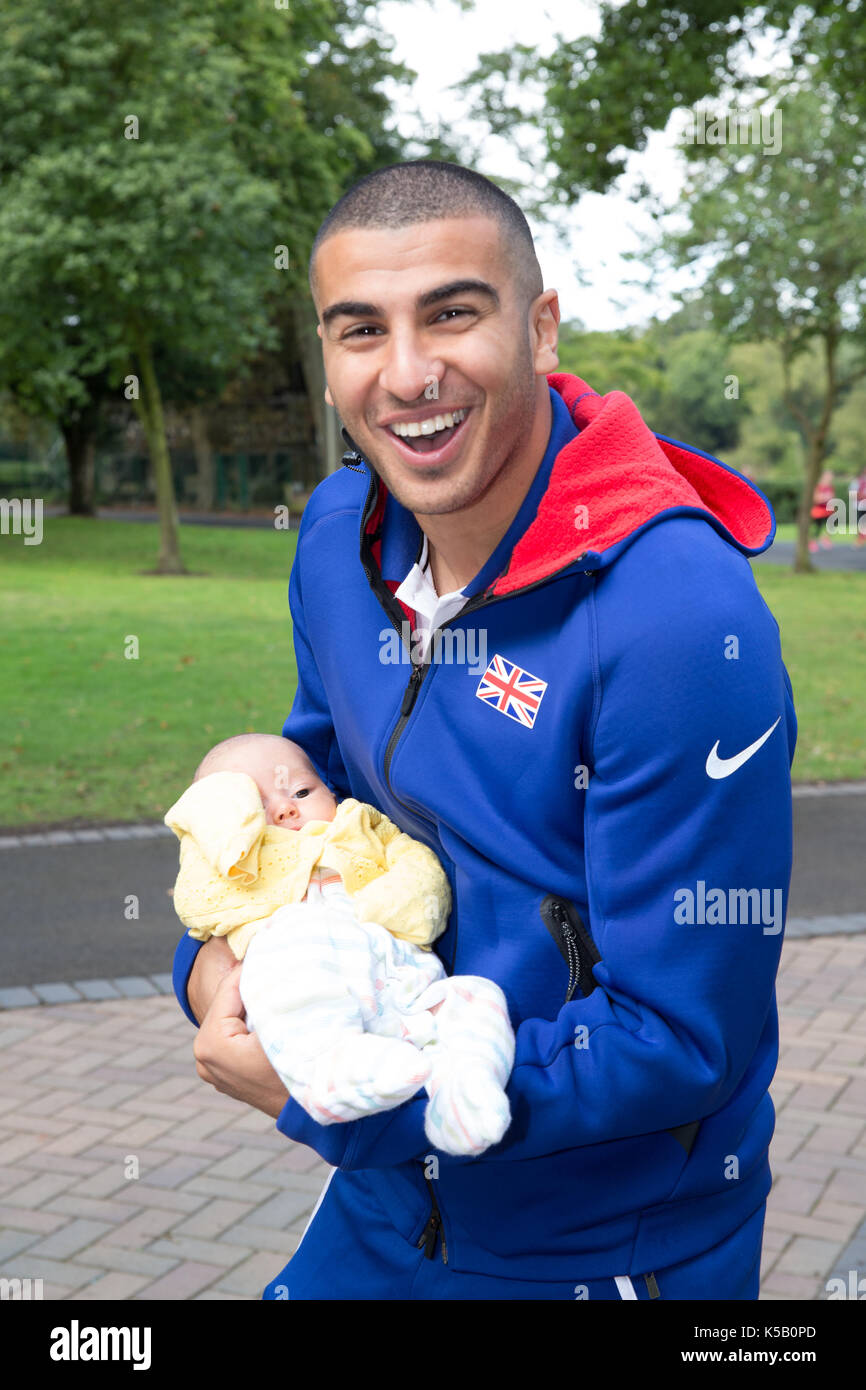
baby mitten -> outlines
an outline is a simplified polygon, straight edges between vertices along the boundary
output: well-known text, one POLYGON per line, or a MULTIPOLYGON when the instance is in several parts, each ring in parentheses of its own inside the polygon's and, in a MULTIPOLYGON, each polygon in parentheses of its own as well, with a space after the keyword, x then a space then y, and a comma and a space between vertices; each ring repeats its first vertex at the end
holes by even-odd
POLYGON ((426 1087, 430 1098, 425 1114, 425 1133, 435 1147, 452 1155, 477 1155, 502 1139, 512 1119, 505 1089, 514 1062, 515 1042, 503 991, 493 982, 483 977, 455 976, 430 988, 445 996, 435 1009, 436 1039, 422 1051, 432 1059, 432 1071, 426 1087))
POLYGON ((510 1106, 504 1089, 496 1074, 479 1065, 461 1066, 446 1069, 446 1074, 428 1082, 429 1101, 425 1114, 425 1132, 436 1149, 452 1155, 477 1155, 503 1138, 511 1119, 510 1106))

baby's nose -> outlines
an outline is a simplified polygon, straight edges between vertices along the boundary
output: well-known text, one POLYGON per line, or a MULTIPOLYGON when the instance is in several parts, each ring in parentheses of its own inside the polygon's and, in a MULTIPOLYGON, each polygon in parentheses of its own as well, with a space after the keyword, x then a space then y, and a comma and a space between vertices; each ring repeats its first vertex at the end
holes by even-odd
POLYGON ((299 815, 298 807, 292 799, 284 797, 277 800, 271 806, 272 823, 279 825, 289 824, 298 819, 299 815))

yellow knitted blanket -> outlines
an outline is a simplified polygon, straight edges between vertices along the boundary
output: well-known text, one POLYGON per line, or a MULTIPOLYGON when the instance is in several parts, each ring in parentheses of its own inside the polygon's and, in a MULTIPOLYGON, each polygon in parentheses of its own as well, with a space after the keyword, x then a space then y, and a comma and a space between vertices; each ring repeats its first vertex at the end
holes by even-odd
POLYGON ((278 907, 302 900, 316 865, 338 870, 360 921, 376 922, 397 936, 426 949, 446 928, 451 906, 450 886, 438 858, 426 845, 409 837, 374 806, 348 798, 339 803, 333 821, 310 821, 297 831, 267 824, 257 784, 246 773, 216 772, 192 784, 166 814, 165 823, 180 839, 180 868, 173 895, 176 912, 193 937, 203 941, 212 935, 225 936, 236 958, 241 960, 255 931, 278 907))

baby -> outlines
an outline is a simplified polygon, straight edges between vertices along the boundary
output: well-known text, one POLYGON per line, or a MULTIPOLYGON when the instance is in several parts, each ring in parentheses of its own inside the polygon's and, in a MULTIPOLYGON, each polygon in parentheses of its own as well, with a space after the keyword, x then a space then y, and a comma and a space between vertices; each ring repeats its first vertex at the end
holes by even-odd
POLYGON ((347 1121, 400 1105, 424 1085, 429 1096, 424 1129, 433 1146, 446 1153, 477 1155, 502 1138, 512 1118, 504 1088, 513 1064, 515 1045, 504 994, 494 982, 475 976, 448 977, 430 945, 446 928, 451 903, 449 881, 429 847, 405 834, 373 806, 348 798, 338 803, 300 746, 276 736, 251 734, 224 740, 205 756, 190 786, 164 819, 181 841, 180 869, 173 899, 179 916, 197 940, 223 934, 242 966, 239 984, 248 1022, 292 1097, 320 1124, 347 1121))

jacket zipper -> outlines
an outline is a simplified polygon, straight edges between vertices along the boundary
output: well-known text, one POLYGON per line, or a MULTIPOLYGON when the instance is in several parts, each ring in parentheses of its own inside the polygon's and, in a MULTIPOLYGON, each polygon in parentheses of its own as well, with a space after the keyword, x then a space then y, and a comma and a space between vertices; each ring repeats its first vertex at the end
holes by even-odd
MULTIPOLYGON (((386 746, 383 765, 384 779, 389 792, 400 805, 407 805, 396 794, 390 780, 390 768, 396 747, 409 720, 422 684, 433 662, 414 663, 401 703, 399 716, 386 746)), ((403 637, 402 623, 405 619, 401 608, 398 616, 396 602, 366 561, 363 552, 366 539, 365 528, 376 481, 372 477, 361 519, 361 559, 366 576, 396 631, 403 637)), ((416 1248, 424 1247, 425 1258, 434 1259, 437 1236, 441 1239, 442 1262, 447 1264, 447 1248, 441 1215, 431 1180, 425 1175, 431 1202, 431 1215, 416 1244, 416 1248)), ((573 954, 574 966, 570 965, 569 1000, 580 977, 580 963, 579 948, 567 917, 563 913, 563 933, 573 954)), ((509 598, 514 595, 488 596, 483 593, 472 598, 454 618, 463 617, 485 606, 509 598)), ((558 570, 517 591, 522 594, 538 587, 566 571, 585 557, 586 552, 558 570)), ((434 822, 413 808, 406 806, 410 814, 430 825, 432 832, 437 830, 434 822)), ((436 634, 451 626, 452 619, 436 628, 429 636, 429 647, 433 648, 436 634)), ((597 571, 588 569, 585 574, 592 576, 597 571)), ((457 948, 455 939, 454 957, 452 961, 452 971, 457 948)))
POLYGON ((436 1241, 439 1236, 441 1243, 441 1257, 444 1264, 448 1263, 445 1235, 441 1214, 436 1199, 431 1179, 425 1174, 425 1181, 428 1186, 431 1203, 431 1215, 416 1244, 416 1248, 424 1247, 424 1257, 432 1260, 435 1256, 436 1241))
MULTIPOLYGON (((548 896, 543 901, 540 909, 543 920, 549 925, 550 919, 556 923, 560 939, 557 943, 569 966, 569 983, 564 1003, 570 1002, 579 983, 583 980, 587 982, 589 988, 582 989, 585 998, 598 986, 592 973, 593 965, 601 962, 601 956, 595 943, 586 929, 574 904, 565 899, 548 896), (574 914, 577 922, 572 922, 570 913, 574 914)), ((700 1126, 701 1120, 677 1126, 667 1131, 683 1148, 687 1156, 691 1154, 700 1126)), ((651 1298, 659 1297, 658 1290, 654 1294, 648 1282, 651 1298)), ((651 1273, 646 1280, 655 1279, 651 1273)))
MULTIPOLYGON (((383 770, 386 787, 397 802, 405 807, 412 816, 430 826, 431 832, 438 837, 438 829, 435 823, 416 809, 408 806, 396 795, 390 779, 390 767, 396 747, 409 720, 417 698, 426 675, 433 663, 429 661, 421 664, 412 663, 413 668, 402 699, 399 716, 390 736, 385 750, 383 770)), ((379 592, 375 577, 370 566, 363 564, 368 580, 396 630, 403 637, 402 624, 405 619, 401 612, 401 622, 397 621, 395 614, 379 592)), ((503 595, 487 598, 480 595, 473 599, 453 618, 464 617, 468 613, 513 596, 503 595)), ((453 619, 436 628, 430 635, 431 648, 436 634, 451 626, 453 619)), ((518 592, 522 593, 540 586, 553 576, 548 576, 518 592)), ((455 943, 451 966, 452 972, 456 956, 457 944, 455 931, 455 943)), ((392 599, 390 592, 385 590, 388 600, 392 599)), ((585 571, 589 576, 596 571, 585 571)), ((570 568, 573 561, 562 570, 570 568)))
POLYGON ((570 1001, 580 981, 580 962, 578 946, 570 924, 561 903, 557 902, 552 905, 551 911, 559 923, 561 931, 566 943, 567 959, 569 966, 569 979, 567 992, 565 998, 566 1003, 570 1001))
POLYGON ((396 745, 409 718, 430 663, 421 665, 413 663, 412 670, 400 707, 400 715, 387 744, 384 760, 384 773, 386 784, 394 795, 389 776, 390 765, 396 745))
MULTIPOLYGON (((592 939, 583 927, 578 914, 579 932, 573 927, 568 914, 567 900, 554 898, 548 904, 550 914, 556 922, 565 945, 565 955, 569 968, 569 980, 565 1003, 570 1002, 581 979, 581 941, 589 961, 587 996, 596 986, 591 967, 602 959, 592 939)), ((401 704, 400 715, 389 739, 384 760, 385 782, 394 799, 405 806, 391 786, 389 771, 396 745, 409 719, 422 683, 432 662, 414 665, 401 704)), ((361 522, 362 564, 368 581, 401 638, 404 616, 401 608, 399 621, 393 609, 396 605, 392 595, 379 581, 363 557, 364 531, 375 486, 375 477, 371 478, 361 522)), ((431 1215, 417 1243, 417 1248, 424 1244, 426 1258, 434 1258, 437 1234, 441 1235, 443 1262, 447 1264, 447 1250, 441 1216, 430 1179, 425 1176, 431 1195, 431 1215)), ((461 611, 429 635, 431 649, 437 632, 451 626, 451 622, 483 607, 510 597, 514 594, 488 596, 484 592, 470 599, 461 611)), ((690 1153, 701 1121, 668 1131, 690 1153)), ((585 558, 586 551, 559 569, 514 592, 522 594, 537 588, 564 573, 585 558)), ((406 805, 407 811, 428 824, 436 834, 435 822, 406 805)), ((591 578, 598 572, 597 568, 583 571, 591 578)), ((456 953, 456 941, 452 969, 456 953)))
POLYGON ((588 996, 597 985, 592 973, 593 966, 602 959, 590 935, 586 930, 575 907, 567 900, 549 894, 541 903, 540 912, 569 968, 568 987, 564 1003, 568 1003, 573 997, 579 984, 584 997, 588 996))
MULTIPOLYGON (((372 543, 372 538, 368 541, 365 528, 372 509, 371 503, 378 490, 375 473, 371 478, 361 518, 361 561, 369 583, 398 633, 403 637, 402 624, 405 620, 405 615, 366 559, 364 549, 372 543)), ((387 744, 384 760, 384 778, 389 791, 401 805, 406 805, 395 794, 389 778, 390 766, 396 746, 409 719, 421 686, 432 663, 414 664, 401 704, 400 714, 387 744)), ((430 634, 429 641, 432 650, 436 634, 450 627, 453 621, 490 604, 513 597, 514 594, 488 596, 485 591, 471 598, 460 612, 438 627, 430 634)), ((514 592, 522 594, 541 586, 583 560, 587 552, 583 552, 558 570, 514 592)), ((407 806, 408 811, 435 829, 434 822, 407 806)), ((585 574, 592 576, 597 570, 585 570, 585 574)))
MULTIPOLYGON (((400 714, 387 744, 384 761, 384 775, 387 787, 399 802, 391 785, 389 776, 390 766, 396 746, 410 717, 419 692, 428 671, 433 663, 429 661, 422 664, 413 663, 413 668, 401 703, 400 714)), ((437 627, 430 635, 430 646, 432 647, 436 634, 450 627, 455 619, 464 617, 469 613, 511 597, 510 594, 485 598, 478 596, 480 601, 470 600, 468 605, 451 619, 437 627)), ((389 616, 395 629, 402 634, 401 627, 386 607, 389 616)), ((544 579, 518 592, 523 593, 548 581, 544 579)), ((428 819, 413 811, 421 819, 428 819)))

